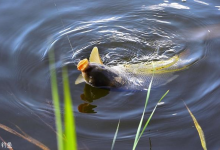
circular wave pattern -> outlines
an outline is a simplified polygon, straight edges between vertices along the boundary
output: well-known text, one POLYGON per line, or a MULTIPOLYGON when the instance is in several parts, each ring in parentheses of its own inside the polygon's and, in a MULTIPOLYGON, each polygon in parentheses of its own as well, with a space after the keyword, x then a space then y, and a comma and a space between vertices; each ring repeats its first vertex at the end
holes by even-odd
MULTIPOLYGON (((144 11, 137 11, 136 14, 129 14, 125 16, 114 17, 106 18, 98 20, 94 20, 86 22, 78 22, 73 25, 66 28, 58 34, 54 44, 57 49, 62 49, 62 52, 66 51, 65 58, 61 58, 66 60, 67 63, 73 63, 76 65, 82 58, 88 57, 93 47, 96 46, 100 49, 100 52, 102 59, 106 65, 115 65, 119 63, 125 63, 129 62, 134 63, 152 60, 153 59, 157 60, 165 57, 166 58, 185 50, 186 48, 190 48, 192 53, 191 55, 196 55, 196 59, 200 59, 204 53, 205 49, 194 50, 198 48, 200 43, 194 43, 194 45, 188 41, 186 33, 184 29, 179 29, 179 26, 185 26, 185 22, 188 21, 194 22, 194 20, 191 21, 190 18, 183 16, 177 16, 176 14, 174 19, 166 20, 166 16, 164 16, 165 19, 161 20, 161 15, 164 15, 164 12, 158 12, 153 15, 152 13, 144 13, 144 11), (175 18, 183 18, 182 22, 178 20, 176 22, 175 18), (132 22, 128 22, 129 19, 132 22), (72 59, 69 57, 72 56, 72 59)), ((201 23, 200 25, 199 22, 195 22, 194 26, 201 27, 201 23)), ((168 16, 172 14, 166 14, 168 16)))
MULTIPOLYGON (((53 35, 55 37, 49 38, 40 45, 35 45, 28 47, 34 49, 38 52, 31 51, 25 54, 22 50, 15 50, 18 54, 17 62, 26 56, 29 58, 35 54, 40 55, 40 59, 36 59, 30 64, 22 60, 22 66, 17 70, 18 80, 24 83, 18 85, 18 88, 25 90, 29 93, 40 92, 42 96, 35 95, 34 100, 30 95, 22 96, 21 101, 17 101, 14 105, 21 105, 21 107, 31 108, 33 110, 37 110, 44 118, 51 118, 53 108, 48 108, 45 100, 44 95, 49 99, 48 90, 40 89, 42 85, 47 88, 50 86, 49 81, 49 73, 47 63, 47 52, 54 48, 56 55, 56 62, 58 71, 61 68, 63 63, 72 64, 76 65, 81 59, 88 58, 93 47, 96 46, 99 48, 102 59, 106 65, 114 65, 122 63, 136 63, 156 59, 156 60, 172 56, 183 51, 187 48, 192 52, 189 56, 195 59, 200 59, 205 49, 201 43, 192 43, 187 40, 187 36, 185 30, 178 27, 182 26, 186 26, 186 22, 190 21, 197 27, 201 27, 202 25, 189 17, 177 15, 173 18, 171 17, 173 14, 157 8, 153 11, 148 8, 142 7, 142 9, 134 11, 125 15, 120 15, 116 17, 108 17, 86 21, 78 21, 53 35), (39 80, 38 76, 44 77, 45 80, 39 80), (32 81, 27 77, 32 75, 32 81), (44 98, 40 102, 36 99, 44 98), (203 49, 197 49, 198 47, 203 49)), ((133 136, 136 131, 136 125, 142 112, 146 93, 141 94, 129 92, 124 93, 116 92, 111 92, 107 97, 94 102, 98 106, 96 110, 98 113, 90 118, 84 117, 77 118, 79 122, 86 120, 91 122, 95 122, 102 126, 102 118, 109 123, 116 122, 120 118, 130 118, 123 120, 131 125, 122 132, 133 136), (137 99, 140 101, 127 101, 137 99), (108 101, 103 101, 103 99, 108 99, 108 101)), ((99 128, 79 123, 78 130, 81 138, 100 139, 104 137, 111 138, 111 134, 114 128, 110 126, 105 127, 110 130, 103 129, 102 133, 99 128)), ((18 44, 23 44, 18 40, 27 41, 30 34, 36 34, 38 30, 50 20, 42 20, 23 34, 22 37, 15 41, 16 47, 22 47, 18 44)), ((74 86, 73 90, 74 99, 80 99, 79 93, 83 88, 74 86)), ((74 68, 71 72, 75 79, 79 73, 74 68)), ((62 79, 59 78, 59 87, 62 87, 62 79)), ((148 108, 152 108, 156 103, 151 103, 148 108)), ((160 128, 160 125, 156 125, 151 129, 160 128)), ((80 102, 75 103, 75 109, 80 102)), ((170 116, 165 116, 164 118, 170 119, 170 116)), ((40 29, 43 35, 43 31, 47 29, 40 29)), ((157 122, 160 117, 154 119, 157 122)), ((164 129, 164 133, 170 129, 164 129)), ((155 137, 157 133, 152 132, 155 137)), ((50 29, 51 33, 54 30, 50 29)), ((149 115, 150 109, 147 113, 149 115)))
MULTIPOLYGON (((152 60, 153 59, 159 60, 165 57, 170 57, 187 49, 190 49, 189 59, 193 58, 193 61, 198 60, 203 57, 206 46, 201 42, 193 43, 187 39, 188 36, 186 31, 188 27, 186 23, 190 20, 191 26, 200 28, 204 25, 190 17, 169 13, 164 10, 160 10, 150 11, 143 9, 141 10, 137 10, 126 15, 106 18, 84 22, 76 22, 58 33, 56 39, 51 47, 54 46, 60 55, 65 55, 61 58, 67 63, 76 65, 81 59, 88 58, 93 47, 96 46, 99 48, 100 54, 105 65, 113 65, 130 62, 134 63, 152 60), (185 28, 178 28, 182 26, 185 28), (169 16, 174 16, 173 18, 169 16)), ((145 92, 139 95, 131 92, 123 93, 112 92, 107 97, 108 101, 103 101, 101 100, 94 102, 98 107, 96 109, 98 115, 92 115, 92 118, 84 117, 86 118, 78 118, 81 122, 85 119, 88 121, 95 122, 101 126, 101 117, 105 118, 105 121, 116 122, 119 118, 119 113, 121 118, 132 118, 132 122, 125 120, 131 126, 123 132, 132 135, 136 132, 136 125, 139 121, 139 117, 142 111, 144 104, 136 101, 130 102, 126 101, 129 99, 138 99, 142 100, 145 99, 145 92), (130 105, 132 105, 132 109, 128 109, 130 105)), ((78 130, 81 138, 98 139, 110 136, 112 131, 106 131, 100 132, 100 128, 85 125, 80 123, 78 130)), ((169 129, 163 129, 163 127, 161 132, 168 133, 169 129)), ((161 128, 161 125, 156 125, 151 129, 161 128)), ((173 117, 172 115, 170 116, 165 116, 168 120, 173 117)), ((152 109, 155 103, 148 106, 152 109)), ((156 123, 161 118, 155 118, 156 123)), ((78 73, 74 71, 74 76, 77 76, 78 73)), ((152 132, 153 137, 158 133, 152 132)), ((113 127, 108 126, 107 129, 111 129, 113 127)), ((179 108, 180 112, 185 110, 179 108)), ((146 113, 149 114, 150 110, 146 113)))
MULTIPOLYGON (((4 113, 13 114, 12 119, 14 124, 21 123, 18 119, 18 115, 24 119, 30 119, 33 124, 40 120, 54 125, 53 105, 51 103, 50 72, 48 64, 48 51, 54 48, 56 55, 56 66, 58 78, 59 93, 62 98, 62 89, 61 66, 68 64, 71 92, 73 99, 78 134, 80 142, 84 142, 89 145, 96 146, 101 143, 108 143, 112 142, 112 138, 119 119, 121 120, 118 139, 123 143, 122 147, 127 144, 129 148, 132 147, 128 143, 132 143, 141 117, 147 92, 122 92, 110 91, 109 94, 96 100, 88 102, 81 99, 84 88, 84 84, 77 85, 73 84, 80 72, 76 69, 76 65, 81 59, 88 58, 93 47, 98 46, 102 59, 106 65, 113 66, 117 64, 142 62, 152 60, 158 60, 172 56, 183 51, 188 50, 185 58, 191 61, 197 61, 204 57, 205 52, 211 49, 210 57, 196 64, 189 69, 176 74, 178 78, 167 84, 158 88, 152 89, 150 99, 145 115, 148 117, 159 99, 169 88, 170 92, 165 98, 164 102, 159 105, 149 127, 147 129, 152 131, 145 134, 144 138, 150 137, 157 138, 166 136, 169 140, 178 137, 189 137, 185 131, 192 131, 192 121, 182 101, 187 103, 191 110, 198 119, 207 119, 219 114, 218 109, 219 104, 214 100, 219 96, 218 91, 220 82, 217 71, 219 60, 214 50, 219 42, 217 38, 214 44, 192 31, 205 28, 204 22, 208 24, 213 23, 219 16, 217 12, 208 13, 202 9, 198 10, 198 6, 195 1, 179 4, 166 1, 160 4, 154 4, 158 2, 147 2, 148 6, 143 5, 143 2, 135 1, 123 3, 122 1, 112 4, 105 5, 105 3, 91 2, 90 5, 86 4, 72 6, 78 1, 71 1, 71 5, 66 5, 65 2, 60 2, 57 6, 62 8, 57 11, 56 7, 50 2, 41 3, 39 8, 45 7, 45 10, 39 11, 40 10, 32 11, 34 4, 24 5, 26 11, 31 12, 35 16, 29 15, 22 9, 16 7, 18 14, 11 15, 13 7, 9 9, 3 7, 7 16, 2 18, 2 22, 11 23, 10 28, 13 32, 8 32, 8 26, 1 24, 1 38, 2 42, 0 54, 1 70, 0 78, 1 88, 1 109, 4 113), (77 107, 84 103, 90 103, 94 108, 95 114, 84 114, 77 111, 77 107), (200 12, 205 12, 204 17, 200 12), (193 10, 190 6, 197 8, 193 10), (15 15, 19 20, 14 19, 15 15), (13 18, 13 23, 9 22, 13 18), (14 16, 11 18, 6 18, 10 16, 14 16)), ((212 127, 212 132, 206 130, 209 139, 215 142, 218 140, 219 135, 214 133, 213 129, 218 129, 217 119, 212 127)), ((2 118, 8 122, 10 115, 2 118)), ((210 122, 203 124, 206 127, 210 127, 210 122)), ((210 11, 211 4, 205 9, 210 11)), ((40 121, 40 130, 42 125, 40 121)))

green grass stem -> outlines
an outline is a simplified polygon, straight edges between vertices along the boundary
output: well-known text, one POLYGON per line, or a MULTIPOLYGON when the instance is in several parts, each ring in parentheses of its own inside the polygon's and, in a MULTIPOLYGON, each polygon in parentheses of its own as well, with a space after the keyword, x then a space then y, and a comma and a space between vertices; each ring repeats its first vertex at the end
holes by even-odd
POLYGON ((113 150, 115 143, 118 132, 119 127, 120 123, 120 120, 119 120, 115 134, 113 140, 111 150, 113 150))
POLYGON ((150 82, 148 89, 147 95, 145 103, 145 105, 142 115, 141 120, 140 120, 138 128, 136 134, 134 143, 133 148, 132 150, 135 150, 136 147, 138 142, 139 137, 142 124, 145 112, 146 108, 150 95, 151 88, 154 75, 153 75, 150 82))
POLYGON ((64 92, 64 98, 65 104, 64 108, 65 114, 64 113, 65 129, 66 140, 65 143, 65 150, 77 150, 77 145, 76 130, 75 125, 74 114, 72 106, 72 101, 70 91, 68 75, 68 71, 66 66, 65 65, 62 69, 63 84, 64 92))
POLYGON ((160 103, 167 94, 168 94, 169 90, 160 98, 160 99, 155 107, 154 108, 152 112, 151 113, 151 114, 148 119, 146 123, 145 124, 145 125, 142 130, 140 134, 140 129, 139 132, 139 137, 136 139, 135 137, 134 147, 133 145, 133 150, 135 150, 138 143, 145 130, 149 123, 158 105, 158 103, 160 103))
POLYGON ((63 150, 64 146, 63 145, 63 137, 62 122, 61 113, 59 103, 60 105, 59 96, 57 82, 56 72, 55 67, 55 58, 53 48, 49 53, 49 63, 50 69, 51 81, 52 95, 54 108, 55 116, 55 121, 57 133, 57 142, 58 140, 57 144, 58 150, 63 150))
MULTIPOLYGON (((138 143, 145 130, 149 123, 157 107, 157 105, 156 105, 147 121, 144 126, 141 132, 141 128, 143 121, 144 116, 148 102, 149 100, 151 88, 153 80, 154 75, 154 71, 153 74, 153 75, 150 82, 148 89, 146 100, 144 108, 142 115, 137 131, 134 142, 133 149, 131 150, 135 150, 138 143)), ((158 102, 158 103, 168 94, 169 90, 161 97, 161 98, 158 102)), ((153 68, 154 70, 154 65, 152 62, 153 68)))
POLYGON ((68 71, 65 65, 62 69, 63 88, 64 94, 64 105, 65 103, 64 110, 65 135, 66 137, 64 142, 63 137, 62 118, 60 108, 60 103, 58 89, 55 65, 55 59, 54 50, 52 49, 49 53, 49 59, 50 69, 51 79, 52 95, 54 107, 55 117, 57 133, 57 142, 58 150, 77 150, 77 146, 76 131, 75 125, 74 114, 72 106, 72 101, 70 91, 68 75, 68 71))
POLYGON ((158 105, 158 103, 160 103, 167 94, 168 94, 169 90, 161 97, 161 98, 158 102, 157 104, 154 108, 146 123, 145 124, 144 128, 143 128, 138 140, 139 141, 144 132, 150 121, 158 105))

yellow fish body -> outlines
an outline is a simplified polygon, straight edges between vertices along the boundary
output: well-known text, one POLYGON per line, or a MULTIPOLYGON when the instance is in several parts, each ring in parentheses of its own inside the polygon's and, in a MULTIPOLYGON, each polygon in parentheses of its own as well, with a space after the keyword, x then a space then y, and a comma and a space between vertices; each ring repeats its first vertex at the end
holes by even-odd
MULTIPOLYGON (((167 72, 169 72, 164 70, 178 62, 180 56, 176 55, 171 58, 167 60, 155 61, 141 63, 135 64, 127 64, 119 65, 112 68, 117 68, 125 71, 126 72, 135 74, 139 75, 140 74, 144 75, 145 73, 146 75, 154 73, 155 74, 159 74, 167 72)), ((174 71, 169 71, 171 72, 173 72, 174 71)))

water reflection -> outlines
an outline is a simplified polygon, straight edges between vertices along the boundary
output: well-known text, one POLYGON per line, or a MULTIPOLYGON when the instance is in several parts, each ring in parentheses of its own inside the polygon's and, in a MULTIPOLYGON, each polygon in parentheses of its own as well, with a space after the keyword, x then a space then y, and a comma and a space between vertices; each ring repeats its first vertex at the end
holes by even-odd
POLYGON ((85 84, 84 91, 82 95, 81 93, 81 100, 85 101, 85 103, 79 105, 78 107, 78 111, 82 113, 97 113, 93 110, 98 106, 90 104, 91 103, 95 100, 96 100, 109 94, 109 90, 107 89, 102 89, 93 87, 87 84, 85 84))
POLYGON ((93 110, 93 109, 97 107, 98 106, 87 103, 82 103, 84 104, 80 104, 78 107, 78 111, 82 113, 98 113, 93 110))

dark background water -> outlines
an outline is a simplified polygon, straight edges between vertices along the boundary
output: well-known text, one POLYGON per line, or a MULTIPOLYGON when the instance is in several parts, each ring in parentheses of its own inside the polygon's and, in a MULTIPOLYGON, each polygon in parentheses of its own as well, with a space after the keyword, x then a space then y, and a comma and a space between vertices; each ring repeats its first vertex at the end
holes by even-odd
MULTIPOLYGON (((187 104, 197 119, 204 131, 208 150, 220 150, 220 132, 219 128, 220 102, 220 66, 220 53, 219 49, 220 45, 219 30, 212 30, 213 26, 219 26, 220 20, 220 2, 216 0, 195 1, 188 1, 184 2, 171 0, 167 1, 139 1, 92 1, 88 0, 60 1, 56 0, 46 1, 30 1, 26 0, 14 1, 6 1, 0 0, 0 7, 0 123, 18 131, 15 125, 19 126, 22 130, 32 137, 38 140, 53 150, 57 149, 56 140, 56 135, 52 129, 55 129, 50 83, 50 78, 48 62, 48 52, 53 46, 56 54, 56 62, 60 94, 62 98, 62 86, 60 69, 63 63, 68 64, 71 89, 76 120, 78 143, 78 150, 97 150, 110 149, 118 121, 121 120, 118 136, 115 145, 115 149, 132 149, 134 138, 145 103, 146 91, 133 92, 129 91, 120 92, 114 91, 99 91, 93 96, 97 97, 104 92, 105 96, 93 101, 87 97, 82 100, 81 95, 84 91, 85 84, 73 85, 79 73, 76 69, 76 65, 80 59, 88 57, 94 45, 99 47, 101 56, 105 64, 112 65, 119 63, 149 60, 156 51, 159 56, 171 56, 188 48, 189 52, 187 59, 194 59, 199 61, 188 69, 174 74, 177 78, 167 84, 152 89, 149 104, 145 115, 145 121, 162 95, 169 89, 169 93, 158 107, 145 133, 138 144, 137 150, 149 149, 154 150, 189 150, 202 149, 198 134, 191 118, 184 105, 183 101, 187 104), (84 111, 97 113, 82 113, 77 108, 83 104, 93 108, 89 109, 85 107, 84 111)), ((12 147, 17 150, 35 149, 39 148, 19 137, 0 129, 0 136, 6 141, 12 143, 12 147)), ((89 90, 93 90, 89 86, 87 92, 93 94, 89 90)))

